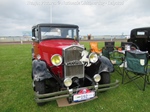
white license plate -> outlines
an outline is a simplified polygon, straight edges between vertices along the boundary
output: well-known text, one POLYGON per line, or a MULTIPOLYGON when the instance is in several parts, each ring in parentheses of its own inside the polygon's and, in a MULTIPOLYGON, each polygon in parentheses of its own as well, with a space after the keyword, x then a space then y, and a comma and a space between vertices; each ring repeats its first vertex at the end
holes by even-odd
POLYGON ((80 101, 87 100, 92 98, 95 97, 95 93, 96 92, 92 91, 89 93, 79 94, 75 94, 73 97, 73 101, 75 102, 80 101))

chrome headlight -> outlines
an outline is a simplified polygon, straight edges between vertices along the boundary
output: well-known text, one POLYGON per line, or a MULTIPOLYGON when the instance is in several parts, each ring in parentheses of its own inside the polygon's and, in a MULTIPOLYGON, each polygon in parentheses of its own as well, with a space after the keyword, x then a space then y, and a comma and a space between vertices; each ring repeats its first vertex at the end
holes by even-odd
POLYGON ((93 78, 96 83, 97 81, 97 83, 101 80, 101 76, 99 74, 95 74, 93 78))
POLYGON ((67 87, 71 86, 72 82, 71 78, 66 78, 64 81, 64 85, 67 87))
POLYGON ((91 53, 89 56, 89 58, 90 62, 94 63, 97 62, 98 59, 98 55, 95 53, 91 53))
POLYGON ((58 66, 61 64, 62 64, 62 57, 58 54, 56 54, 51 57, 51 61, 53 65, 58 66))

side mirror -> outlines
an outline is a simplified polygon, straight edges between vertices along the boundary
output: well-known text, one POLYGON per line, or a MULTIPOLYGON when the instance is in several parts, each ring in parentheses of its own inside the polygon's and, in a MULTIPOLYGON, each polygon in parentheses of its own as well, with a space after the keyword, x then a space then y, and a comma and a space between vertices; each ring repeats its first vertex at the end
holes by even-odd
POLYGON ((32 37, 32 41, 39 42, 39 39, 35 37, 32 37))
POLYGON ((32 41, 35 41, 37 39, 34 37, 32 37, 32 41))

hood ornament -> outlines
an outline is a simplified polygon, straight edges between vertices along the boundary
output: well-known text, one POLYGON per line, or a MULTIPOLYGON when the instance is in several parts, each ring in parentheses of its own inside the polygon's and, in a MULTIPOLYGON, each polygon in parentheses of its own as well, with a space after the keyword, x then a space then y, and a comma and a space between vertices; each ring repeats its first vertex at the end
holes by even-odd
POLYGON ((82 58, 80 59, 81 63, 88 67, 91 66, 90 60, 89 60, 88 56, 89 52, 85 50, 84 49, 81 53, 82 58))

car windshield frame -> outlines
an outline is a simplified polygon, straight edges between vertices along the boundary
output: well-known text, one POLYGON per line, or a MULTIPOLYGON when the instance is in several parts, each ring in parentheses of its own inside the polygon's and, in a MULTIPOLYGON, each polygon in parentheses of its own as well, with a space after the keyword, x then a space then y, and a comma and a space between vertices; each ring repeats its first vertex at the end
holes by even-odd
POLYGON ((59 27, 54 26, 56 27, 50 26, 41 26, 40 29, 40 34, 41 40, 57 39, 69 39, 78 40, 79 39, 78 34, 78 28, 72 27, 61 27, 57 26, 59 27))

